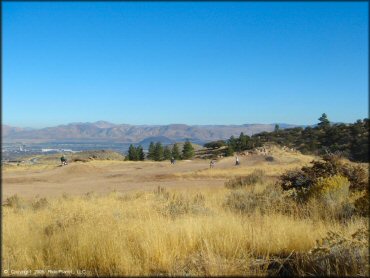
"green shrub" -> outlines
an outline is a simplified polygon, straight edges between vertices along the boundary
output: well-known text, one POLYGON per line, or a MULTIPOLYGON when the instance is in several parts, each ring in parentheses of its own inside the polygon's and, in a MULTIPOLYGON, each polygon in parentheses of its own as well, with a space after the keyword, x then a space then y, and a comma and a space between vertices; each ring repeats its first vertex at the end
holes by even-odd
POLYGON ((348 179, 350 183, 350 190, 355 191, 359 191, 364 190, 368 188, 368 177, 367 173, 363 167, 359 166, 360 165, 356 166, 344 165, 346 166, 342 168, 342 175, 348 178, 348 179))
POLYGON ((349 186, 350 184, 347 178, 340 175, 337 175, 324 178, 318 178, 316 182, 310 187, 303 187, 299 189, 292 189, 287 191, 287 196, 300 204, 301 206, 302 213, 312 217, 318 217, 321 219, 330 219, 332 218, 344 221, 348 220, 356 213, 354 205, 349 202, 349 186))
POLYGON ((288 196, 298 202, 305 202, 308 200, 310 188, 312 186, 313 182, 312 178, 307 174, 301 170, 290 170, 283 174, 279 178, 279 183, 282 189, 288 192, 289 194, 288 196))
POLYGON ((280 176, 279 179, 282 189, 285 190, 295 189, 308 188, 313 184, 313 181, 311 177, 306 173, 301 170, 289 170, 280 176))
POLYGON ((226 146, 226 142, 223 140, 217 140, 219 141, 214 141, 204 144, 205 149, 206 148, 210 148, 215 149, 220 148, 224 146, 226 146))
POLYGON ((309 193, 313 190, 311 188, 317 184, 321 184, 324 179, 336 176, 341 176, 347 179, 349 188, 351 190, 362 190, 368 186, 367 176, 365 170, 359 166, 352 166, 349 164, 342 163, 338 157, 332 156, 325 156, 322 161, 311 161, 312 167, 302 167, 302 169, 298 170, 289 171, 283 174, 279 178, 279 183, 283 190, 293 190, 295 195, 299 201, 307 201, 309 197, 309 193))

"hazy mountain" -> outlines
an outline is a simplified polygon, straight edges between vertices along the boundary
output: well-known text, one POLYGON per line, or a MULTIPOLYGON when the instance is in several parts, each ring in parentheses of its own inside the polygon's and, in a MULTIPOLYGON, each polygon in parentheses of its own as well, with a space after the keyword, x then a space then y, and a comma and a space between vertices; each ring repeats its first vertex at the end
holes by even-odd
MULTIPOLYGON (((135 143, 141 142, 146 144, 151 141, 160 141, 164 143, 171 143, 177 141, 183 141, 186 139, 196 143, 201 143, 214 140, 227 139, 233 135, 238 137, 241 132, 250 135, 264 131, 273 131, 275 124, 255 124, 233 125, 189 125, 181 124, 159 125, 140 125, 114 124, 102 121, 92 123, 73 123, 39 129, 29 129, 7 126, 9 125, 2 125, 2 136, 4 141, 10 142, 16 140, 59 141, 64 140, 85 141, 83 140, 100 141, 105 141, 135 143)), ((294 127, 297 125, 279 124, 280 128, 285 128, 294 127)))
POLYGON ((29 128, 23 128, 15 127, 7 125, 2 125, 2 134, 3 138, 11 135, 18 132, 30 130, 29 128))

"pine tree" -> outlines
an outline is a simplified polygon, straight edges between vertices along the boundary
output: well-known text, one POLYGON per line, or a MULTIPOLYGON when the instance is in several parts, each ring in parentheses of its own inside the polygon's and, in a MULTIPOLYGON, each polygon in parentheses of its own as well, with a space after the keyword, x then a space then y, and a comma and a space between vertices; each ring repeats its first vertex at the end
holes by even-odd
POLYGON ((350 130, 352 139, 351 140, 349 148, 350 150, 350 157, 352 160, 364 162, 368 162, 369 160, 369 156, 368 152, 369 144, 369 131, 368 120, 365 119, 363 122, 359 120, 351 126, 350 130))
POLYGON ((128 160, 134 161, 138 160, 137 151, 136 153, 136 149, 132 144, 129 146, 128 155, 128 160))
POLYGON ((233 145, 229 145, 226 151, 226 156, 233 156, 234 154, 234 150, 232 146, 233 145))
POLYGON ((279 132, 280 128, 278 124, 275 124, 274 131, 275 133, 279 132))
POLYGON ((182 158, 185 159, 191 159, 194 155, 194 149, 191 143, 187 140, 186 141, 184 144, 183 150, 182 153, 182 158))
POLYGON ((212 141, 208 143, 206 143, 203 145, 205 148, 209 148, 216 149, 220 148, 226 145, 226 142, 223 140, 219 140, 215 141, 212 141))
POLYGON ((181 159, 180 152, 177 144, 175 143, 173 146, 171 153, 173 158, 176 160, 177 160, 181 159))
MULTIPOLYGON (((315 127, 309 127, 304 128, 300 127, 290 128, 279 130, 278 133, 274 132, 263 132, 256 134, 249 138, 248 143, 248 148, 253 148, 262 146, 265 142, 274 142, 278 144, 294 148, 306 154, 325 155, 327 151, 346 157, 353 161, 364 162, 369 162, 368 148, 369 130, 369 119, 359 120, 352 124, 330 124, 326 114, 323 114, 320 118, 320 123, 315 127)), ((229 150, 227 151, 231 156, 235 142, 238 142, 241 138, 237 139, 231 137, 228 143, 229 150)))
POLYGON ((321 117, 318 119, 320 122, 318 124, 319 127, 321 128, 325 128, 330 127, 330 121, 329 121, 327 116, 326 113, 323 113, 321 117))
POLYGON ((237 141, 235 137, 233 136, 232 135, 228 141, 228 146, 232 148, 234 151, 237 147, 237 141))
POLYGON ((164 149, 163 155, 165 160, 170 160, 172 155, 169 146, 166 146, 164 149))
POLYGON ((154 147, 154 153, 153 158, 155 161, 159 161, 163 160, 163 147, 161 143, 159 142, 157 142, 154 147))
POLYGON ((154 153, 155 147, 154 142, 150 142, 148 153, 147 158, 153 160, 154 160, 154 153))
POLYGON ((139 145, 136 149, 137 159, 141 161, 144 161, 145 157, 145 155, 143 149, 141 145, 139 145))
POLYGON ((239 137, 239 141, 238 139, 239 143, 239 150, 242 151, 248 149, 248 145, 249 137, 248 135, 244 135, 244 134, 242 131, 239 137))

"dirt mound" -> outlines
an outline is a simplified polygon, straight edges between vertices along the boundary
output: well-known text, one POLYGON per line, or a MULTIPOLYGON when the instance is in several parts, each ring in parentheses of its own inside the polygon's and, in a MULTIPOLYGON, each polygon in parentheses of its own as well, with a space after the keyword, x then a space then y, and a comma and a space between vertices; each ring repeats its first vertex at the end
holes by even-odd
POLYGON ((67 176, 85 176, 88 174, 93 174, 102 173, 105 171, 104 170, 98 167, 84 163, 77 162, 65 166, 59 167, 58 168, 54 170, 54 173, 60 176, 60 175, 67 176))

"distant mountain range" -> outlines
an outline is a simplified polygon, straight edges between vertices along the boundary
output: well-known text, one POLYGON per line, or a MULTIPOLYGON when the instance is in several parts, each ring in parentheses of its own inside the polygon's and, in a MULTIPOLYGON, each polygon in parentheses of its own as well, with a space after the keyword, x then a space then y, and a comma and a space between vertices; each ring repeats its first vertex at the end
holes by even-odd
MULTIPOLYGON (((141 143, 145 145, 152 141, 159 141, 166 144, 182 141, 188 139, 195 143, 202 144, 210 141, 230 138, 231 135, 238 136, 241 132, 250 135, 265 131, 273 131, 276 124, 255 124, 233 125, 189 125, 181 124, 159 125, 142 125, 114 124, 104 121, 99 121, 92 123, 73 123, 39 129, 22 128, 6 125, 2 125, 2 138, 4 142, 25 141, 31 142, 68 141, 106 141, 132 143, 141 143)), ((278 123, 280 128, 289 128, 296 127, 299 125, 294 125, 278 123)))

